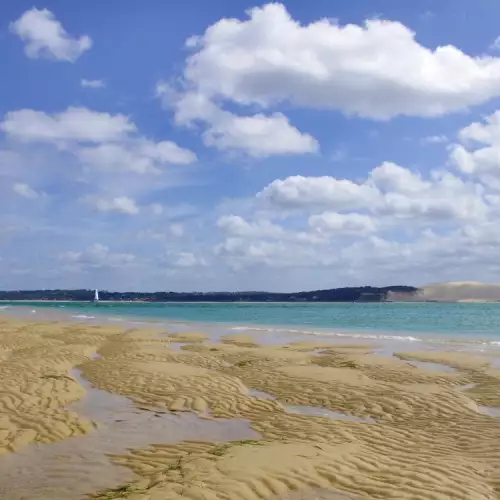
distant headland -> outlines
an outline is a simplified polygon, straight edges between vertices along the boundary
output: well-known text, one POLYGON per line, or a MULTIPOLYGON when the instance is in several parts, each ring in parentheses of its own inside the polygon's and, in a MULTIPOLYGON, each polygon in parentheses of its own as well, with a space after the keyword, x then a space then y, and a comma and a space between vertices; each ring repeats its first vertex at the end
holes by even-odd
MULTIPOLYGON (((365 286, 363 287, 348 287, 290 293, 276 293, 260 291, 214 292, 114 292, 99 290, 99 297, 101 302, 111 301, 144 302, 379 302, 386 301, 391 294, 398 294, 411 296, 417 292, 416 288, 408 286, 400 286, 378 287, 365 286)), ((92 301, 96 291, 83 289, 70 290, 56 289, 54 290, 22 290, 0 291, 0 301, 92 301)))
MULTIPOLYGON (((500 285, 475 282, 463 282, 433 283, 422 287, 404 286, 371 287, 373 286, 347 287, 289 293, 279 293, 259 291, 217 292, 175 292, 171 291, 149 292, 114 292, 102 290, 98 293, 102 302, 254 302, 500 302, 500 285)), ((51 290, 22 290, 0 291, 0 301, 92 301, 95 297, 95 291, 84 289, 55 289, 51 290)))

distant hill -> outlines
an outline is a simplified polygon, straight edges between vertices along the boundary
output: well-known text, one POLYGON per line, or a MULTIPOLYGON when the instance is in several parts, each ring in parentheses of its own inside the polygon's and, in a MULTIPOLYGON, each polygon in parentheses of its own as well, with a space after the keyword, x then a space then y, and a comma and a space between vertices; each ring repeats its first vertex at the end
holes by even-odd
POLYGON ((500 284, 490 284, 478 282, 465 281, 463 282, 449 282, 432 284, 422 287, 415 292, 409 293, 404 293, 396 292, 388 294, 388 299, 398 301, 427 301, 450 302, 500 302, 500 284))
MULTIPOLYGON (((417 288, 405 286, 376 287, 367 286, 363 287, 349 287, 291 293, 278 293, 249 291, 245 292, 192 292, 188 293, 168 292, 119 292, 99 291, 101 301, 134 301, 157 302, 201 302, 205 301, 214 302, 378 302, 385 301, 389 293, 403 293, 408 294, 417 293, 417 288)), ((34 290, 0 291, 0 300, 9 301, 21 300, 26 301, 50 300, 67 301, 91 301, 94 297, 94 290, 81 290, 34 290)))

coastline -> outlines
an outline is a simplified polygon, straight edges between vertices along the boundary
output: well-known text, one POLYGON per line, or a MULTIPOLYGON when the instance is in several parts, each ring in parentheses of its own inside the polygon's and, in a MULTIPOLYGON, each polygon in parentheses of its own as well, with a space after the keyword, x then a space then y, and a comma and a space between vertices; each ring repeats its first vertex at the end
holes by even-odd
MULTIPOLYGON (((266 342, 274 337, 293 340, 329 339, 333 342, 344 341, 367 341, 379 343, 381 348, 389 343, 395 344, 395 350, 407 347, 407 343, 418 343, 437 347, 451 345, 473 350, 485 348, 500 352, 500 336, 497 326, 500 321, 500 315, 491 318, 487 329, 476 328, 478 320, 487 316, 479 304, 465 304, 445 305, 442 311, 434 304, 416 304, 400 309, 399 305, 358 307, 350 304, 345 307, 339 303, 331 305, 304 305, 272 304, 233 304, 213 303, 197 304, 189 303, 141 304, 112 302, 103 304, 102 308, 91 303, 76 302, 28 302, 0 305, 0 316, 19 316, 32 319, 36 318, 109 325, 149 326, 154 328, 206 330, 213 340, 223 333, 246 332, 258 337, 260 342, 266 342), (462 316, 458 321, 466 319, 471 326, 461 331, 452 324, 451 331, 439 329, 442 318, 456 317, 457 307, 462 316), (385 327, 376 320, 396 311, 403 320, 400 328, 385 327), (284 323, 275 321, 257 322, 254 311, 281 312, 279 318, 290 322, 284 323), (353 324, 337 326, 334 319, 344 311, 349 311, 352 319, 365 318, 359 325, 353 324), (435 316, 437 328, 416 328, 419 319, 430 314, 435 316), (317 324, 307 319, 311 313, 315 315, 321 313, 333 325, 317 324), (222 313, 226 310, 233 313, 227 318, 222 319, 222 313), (411 321, 405 321, 408 314, 413 314, 411 321), (192 311, 198 311, 198 317, 191 315, 192 311), (289 321, 295 317, 299 322, 289 321)), ((498 315, 497 308, 493 306, 489 311, 498 315)))
POLYGON ((216 342, 207 333, 184 330, 169 333, 143 325, 131 329, 126 326, 12 319, 0 317, 0 372, 8 393, 1 397, 0 442, 0 496, 7 489, 11 497, 42 499, 50 486, 52 498, 75 500, 91 493, 95 499, 126 498, 141 500, 160 498, 206 498, 280 499, 295 491, 312 500, 319 490, 329 498, 401 498, 431 499, 439 492, 447 498, 492 498, 500 479, 488 472, 494 466, 500 470, 500 455, 495 443, 500 431, 500 419, 489 413, 500 406, 500 370, 491 366, 488 356, 448 350, 422 351, 409 342, 405 353, 375 353, 377 346, 363 342, 330 342, 320 338, 265 345, 246 333, 223 334, 216 342), (68 456, 63 463, 57 456, 68 456))
MULTIPOLYGON (((146 304, 233 304, 291 304, 305 305, 310 304, 323 305, 346 304, 436 304, 458 304, 462 303, 495 304, 500 304, 500 300, 494 299, 489 300, 485 299, 468 299, 446 300, 399 300, 365 301, 298 301, 250 301, 246 300, 230 301, 184 301, 180 300, 160 301, 132 300, 108 300, 100 299, 98 303, 122 303, 131 304, 135 303, 146 304)), ((0 303, 21 303, 25 302, 50 303, 92 303, 95 301, 60 300, 46 299, 48 300, 36 299, 31 300, 27 299, 16 299, 14 300, 0 299, 0 303)))

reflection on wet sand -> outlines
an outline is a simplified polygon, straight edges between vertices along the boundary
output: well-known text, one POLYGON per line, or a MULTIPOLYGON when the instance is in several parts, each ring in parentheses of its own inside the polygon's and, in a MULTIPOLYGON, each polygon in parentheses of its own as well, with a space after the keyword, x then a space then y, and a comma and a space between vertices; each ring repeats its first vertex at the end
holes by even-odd
POLYGON ((139 478, 130 469, 112 464, 108 458, 109 454, 125 453, 128 449, 144 447, 153 444, 175 443, 186 440, 193 440, 218 442, 259 438, 258 434, 250 429, 248 423, 240 420, 203 420, 193 413, 174 414, 163 409, 153 412, 138 409, 128 398, 92 388, 82 376, 80 371, 75 369, 70 374, 88 390, 82 400, 69 406, 70 409, 93 420, 97 428, 86 436, 70 438, 54 444, 32 445, 17 453, 0 458, 0 496, 10 500, 41 499, 75 500, 97 491, 115 486, 139 478))
POLYGON ((7 500, 92 498, 99 499, 128 498, 132 500, 261 500, 365 499, 385 498, 423 500, 489 500, 500 496, 500 420, 495 413, 500 406, 500 373, 485 356, 445 350, 373 355, 373 345, 294 341, 286 345, 262 345, 247 335, 222 337, 216 344, 197 332, 176 332, 172 335, 158 335, 158 330, 138 329, 126 332, 120 327, 21 321, 0 321, 0 455, 0 498, 7 500), (445 365, 454 370, 431 369, 429 365, 411 366, 412 361, 445 365))

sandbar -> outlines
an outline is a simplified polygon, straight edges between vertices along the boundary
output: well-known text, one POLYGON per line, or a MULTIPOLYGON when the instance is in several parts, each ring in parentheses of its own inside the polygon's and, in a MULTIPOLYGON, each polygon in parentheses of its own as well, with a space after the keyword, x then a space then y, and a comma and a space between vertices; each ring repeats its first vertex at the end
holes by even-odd
POLYGON ((155 329, 127 330, 123 327, 20 320, 0 318, 0 499, 8 500, 62 498, 153 500, 275 500, 352 499, 475 500, 500 498, 500 416, 483 408, 500 408, 500 372, 485 357, 452 350, 396 353, 396 357, 373 355, 373 346, 358 344, 327 344, 320 342, 298 342, 282 345, 262 345, 249 335, 229 335, 214 345, 203 332, 161 334, 155 329), (411 365, 410 361, 448 365, 455 370, 445 372, 411 365), (92 482, 98 467, 107 480, 92 482), (77 473, 68 474, 63 464, 69 463, 77 473), (319 409, 312 411, 288 411, 302 408, 319 409), (182 342, 182 350, 173 346, 182 342), (147 434, 146 427, 156 430, 147 434))

